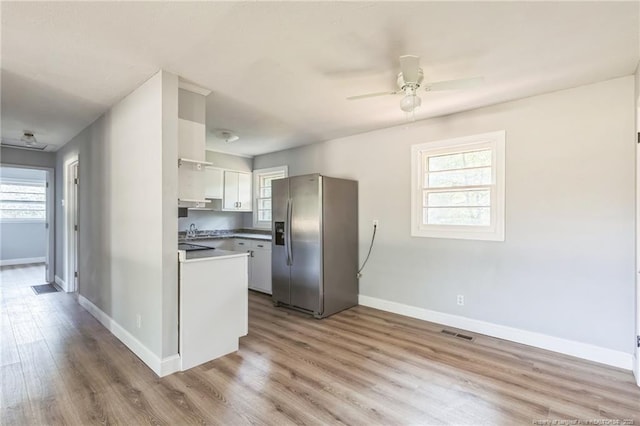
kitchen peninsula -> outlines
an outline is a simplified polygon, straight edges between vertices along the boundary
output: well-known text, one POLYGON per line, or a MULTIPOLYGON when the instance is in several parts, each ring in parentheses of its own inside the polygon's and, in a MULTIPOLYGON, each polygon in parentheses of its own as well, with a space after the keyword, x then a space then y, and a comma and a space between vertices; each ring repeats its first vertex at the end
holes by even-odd
MULTIPOLYGON (((271 235, 263 231, 244 230, 226 231, 193 231, 187 233, 183 232, 179 234, 179 286, 180 290, 179 323, 181 371, 183 371, 238 350, 239 338, 248 332, 248 291, 251 273, 251 264, 258 258, 251 249, 252 245, 270 247, 271 235)), ((270 285, 270 255, 269 257, 268 281, 270 285)))
POLYGON ((198 230, 193 228, 189 231, 179 232, 179 243, 213 248, 217 251, 222 250, 245 252, 249 254, 248 265, 248 288, 257 291, 268 294, 272 294, 271 275, 271 231, 267 230, 246 229, 224 230, 198 230))
POLYGON ((178 250, 179 268, 179 325, 181 370, 183 371, 237 350, 239 338, 248 332, 248 310, 247 288, 248 282, 247 265, 248 253, 222 250, 207 250, 188 252, 184 250, 178 250))

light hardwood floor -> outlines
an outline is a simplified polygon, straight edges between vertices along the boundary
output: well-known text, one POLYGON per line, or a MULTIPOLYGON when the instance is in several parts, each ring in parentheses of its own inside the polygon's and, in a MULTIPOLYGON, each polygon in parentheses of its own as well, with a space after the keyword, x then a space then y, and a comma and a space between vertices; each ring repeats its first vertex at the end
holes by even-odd
POLYGON ((571 419, 590 421, 615 420, 640 425, 640 391, 629 372, 473 333, 474 341, 470 342, 441 334, 441 326, 364 307, 357 307, 320 321, 283 309, 273 307, 268 296, 250 293, 249 335, 241 339, 240 351, 182 373, 159 379, 140 360, 77 304, 73 295, 61 293, 34 295, 28 285, 41 284, 28 278, 40 272, 38 265, 24 268, 2 268, 0 272, 1 326, 1 424, 124 424, 209 424, 232 425, 255 424, 338 424, 363 425, 444 424, 501 425, 532 424, 538 420, 571 419))

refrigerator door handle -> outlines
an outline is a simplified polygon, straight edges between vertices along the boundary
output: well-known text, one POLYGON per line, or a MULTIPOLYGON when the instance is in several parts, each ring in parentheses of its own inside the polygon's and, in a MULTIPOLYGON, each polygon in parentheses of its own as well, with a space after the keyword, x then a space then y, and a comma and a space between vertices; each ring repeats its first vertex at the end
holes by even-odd
POLYGON ((285 230, 286 237, 285 242, 287 253, 287 265, 292 265, 293 263, 291 241, 292 243, 291 235, 291 231, 292 227, 291 225, 293 205, 293 200, 288 198, 287 203, 287 208, 286 231, 285 230))

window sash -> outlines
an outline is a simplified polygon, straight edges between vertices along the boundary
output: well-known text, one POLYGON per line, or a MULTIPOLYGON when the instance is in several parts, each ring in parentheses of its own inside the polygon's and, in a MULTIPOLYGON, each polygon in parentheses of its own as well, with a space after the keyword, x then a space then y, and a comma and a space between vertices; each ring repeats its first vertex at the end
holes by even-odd
POLYGON ((484 134, 412 145, 412 219, 411 236, 443 238, 504 241, 504 149, 505 131, 498 131, 484 134), (481 183, 465 177, 451 176, 449 184, 429 185, 429 173, 465 172, 484 168, 488 168, 491 178, 481 183), (445 156, 456 156, 467 153, 490 151, 490 166, 485 165, 488 161, 487 154, 434 162, 434 170, 429 170, 430 158, 445 156), (461 220, 457 223, 444 224, 446 216, 442 219, 437 218, 437 211, 446 212, 446 208, 454 216, 459 212, 461 220), (464 196, 450 195, 435 198, 432 194, 452 193, 457 192, 468 193, 464 196), (485 224, 471 224, 475 220, 485 224), (489 217, 481 218, 488 213, 489 217), (471 167, 461 167, 467 164, 471 167), (429 211, 432 217, 429 221, 429 211))
POLYGON ((24 181, 12 179, 3 179, 0 183, 0 221, 46 221, 46 183, 42 182, 24 181))
POLYGON ((270 227, 272 218, 272 205, 270 201, 272 200, 271 184, 273 180, 287 177, 288 168, 286 166, 269 169, 264 169, 264 171, 254 170, 255 178, 254 182, 255 184, 256 204, 254 208, 254 226, 261 227, 270 227), (265 206, 269 203, 269 207, 265 206))

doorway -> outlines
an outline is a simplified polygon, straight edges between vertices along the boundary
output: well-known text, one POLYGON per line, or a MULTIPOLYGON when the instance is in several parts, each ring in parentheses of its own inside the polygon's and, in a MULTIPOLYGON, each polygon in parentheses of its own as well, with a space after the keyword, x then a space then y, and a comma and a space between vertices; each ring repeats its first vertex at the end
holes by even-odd
POLYGON ((68 160, 64 165, 64 192, 63 196, 64 218, 65 229, 64 236, 64 268, 65 272, 64 289, 67 292, 77 292, 79 287, 79 270, 78 266, 79 238, 79 180, 78 176, 79 164, 77 157, 68 160))
POLYGON ((53 169, 2 164, 0 169, 0 266, 7 271, 11 269, 15 275, 22 270, 29 271, 27 275, 30 284, 41 284, 53 282, 54 241, 53 228, 53 169))

